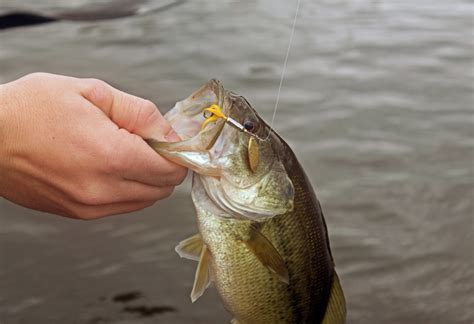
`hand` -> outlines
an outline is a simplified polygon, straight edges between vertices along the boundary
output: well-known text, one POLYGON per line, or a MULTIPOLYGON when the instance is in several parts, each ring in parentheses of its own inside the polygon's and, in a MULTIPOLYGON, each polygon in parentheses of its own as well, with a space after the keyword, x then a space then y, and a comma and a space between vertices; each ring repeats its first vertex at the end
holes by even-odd
POLYGON ((0 195, 18 204, 38 210, 81 219, 93 219, 109 215, 125 213, 144 208, 170 195, 174 187, 182 182, 186 175, 186 169, 166 160, 153 151, 142 138, 152 138, 171 141, 179 139, 152 102, 122 92, 101 81, 93 79, 82 79, 42 73, 34 73, 8 84, 0 85, 0 195))

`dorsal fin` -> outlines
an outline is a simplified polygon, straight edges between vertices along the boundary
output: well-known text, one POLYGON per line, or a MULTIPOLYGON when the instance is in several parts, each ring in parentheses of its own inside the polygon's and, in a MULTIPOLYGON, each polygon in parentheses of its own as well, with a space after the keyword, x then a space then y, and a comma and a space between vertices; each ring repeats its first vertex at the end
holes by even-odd
POLYGON ((287 284, 289 283, 289 276, 287 268, 285 262, 279 253, 270 241, 253 225, 251 228, 251 234, 249 239, 243 241, 246 245, 254 254, 265 267, 266 267, 273 273, 283 282, 287 284))

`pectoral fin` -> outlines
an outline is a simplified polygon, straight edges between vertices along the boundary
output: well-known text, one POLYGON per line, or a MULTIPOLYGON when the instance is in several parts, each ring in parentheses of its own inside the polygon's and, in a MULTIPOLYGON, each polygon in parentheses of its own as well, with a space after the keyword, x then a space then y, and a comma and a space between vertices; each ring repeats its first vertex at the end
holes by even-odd
POLYGON ((203 245, 201 251, 199 262, 196 270, 195 279, 193 287, 191 294, 191 301, 194 303, 204 292, 210 284, 210 271, 209 267, 210 261, 210 254, 208 249, 206 245, 203 245))
POLYGON ((283 259, 279 253, 270 241, 256 228, 252 227, 250 239, 243 241, 246 245, 254 254, 258 258, 260 262, 272 272, 283 282, 287 284, 289 283, 289 276, 287 268, 285 263, 283 259))
POLYGON ((199 261, 201 252, 203 245, 202 236, 198 233, 182 241, 175 247, 175 251, 179 254, 180 257, 192 260, 199 261))

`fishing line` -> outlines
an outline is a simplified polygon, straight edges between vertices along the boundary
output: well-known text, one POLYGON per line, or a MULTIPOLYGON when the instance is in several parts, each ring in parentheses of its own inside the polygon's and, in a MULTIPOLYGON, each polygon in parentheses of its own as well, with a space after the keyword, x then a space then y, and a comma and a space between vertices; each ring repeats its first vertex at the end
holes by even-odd
MULTIPOLYGON (((273 114, 270 125, 270 128, 273 128, 275 118, 278 107, 282 87, 285 75, 288 60, 291 49, 297 20, 299 11, 300 3, 301 0, 297 0, 296 8, 292 26, 292 28, 288 45, 282 69, 282 71, 279 85, 277 95, 274 109, 273 114)), ((267 136, 264 140, 268 139, 271 133, 270 129, 267 136)))
POLYGON ((301 0, 297 0, 296 8, 291 31, 288 45, 282 69, 276 100, 272 118, 267 136, 265 138, 261 138, 257 135, 246 129, 244 125, 241 124, 237 121, 230 117, 223 114, 221 107, 215 104, 203 109, 204 111, 205 122, 202 124, 201 129, 203 129, 208 123, 213 122, 221 118, 225 120, 229 124, 234 127, 262 141, 267 141, 271 134, 271 130, 273 126, 280 98, 281 91, 285 75, 287 65, 294 35, 301 0))

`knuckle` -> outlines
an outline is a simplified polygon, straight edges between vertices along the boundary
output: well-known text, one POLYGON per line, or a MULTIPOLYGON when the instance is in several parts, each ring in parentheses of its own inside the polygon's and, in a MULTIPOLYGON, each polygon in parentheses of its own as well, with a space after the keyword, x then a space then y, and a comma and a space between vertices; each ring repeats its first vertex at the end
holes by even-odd
POLYGON ((93 182, 88 182, 88 183, 78 186, 77 190, 74 195, 75 200, 79 203, 86 206, 95 206, 107 203, 106 195, 104 193, 100 185, 93 182))
POLYGON ((52 74, 47 73, 43 72, 34 72, 29 74, 28 74, 21 78, 21 80, 27 84, 31 83, 38 84, 39 84, 47 78, 51 78, 52 74))
POLYGON ((88 87, 88 89, 93 90, 102 90, 102 88, 107 88, 107 86, 105 82, 99 79, 93 78, 88 78, 90 79, 85 79, 87 83, 88 87))
POLYGON ((133 130, 137 127, 141 127, 144 125, 152 125, 155 121, 159 119, 160 115, 159 111, 154 103, 149 100, 139 98, 135 98, 134 103, 131 103, 137 106, 130 108, 136 109, 136 118, 135 123, 136 124, 132 125, 133 130))
POLYGON ((141 108, 142 112, 145 116, 149 116, 154 114, 158 111, 156 106, 155 105, 152 101, 146 99, 142 99, 141 102, 141 108))
POLYGON ((74 187, 63 188, 65 195, 62 205, 63 210, 66 215, 73 218, 83 220, 89 220, 105 216, 101 213, 102 209, 101 205, 110 203, 105 187, 98 182, 88 181, 90 182, 81 182, 79 181, 75 183, 74 187))
POLYGON ((35 79, 42 78, 48 75, 47 73, 41 72, 35 72, 27 74, 24 78, 27 79, 35 79))
POLYGON ((101 80, 97 79, 86 79, 86 85, 83 91, 83 96, 97 106, 104 107, 110 105, 113 96, 111 91, 107 83, 101 80))

